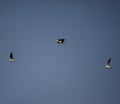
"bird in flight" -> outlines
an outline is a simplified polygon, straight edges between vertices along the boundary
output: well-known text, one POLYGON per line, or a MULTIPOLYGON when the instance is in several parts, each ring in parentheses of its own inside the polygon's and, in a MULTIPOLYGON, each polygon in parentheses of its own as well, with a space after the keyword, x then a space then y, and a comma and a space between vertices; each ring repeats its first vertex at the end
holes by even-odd
POLYGON ((58 39, 55 41, 59 44, 66 44, 65 41, 67 39, 60 38, 62 39, 58 39))
POLYGON ((106 65, 105 66, 106 69, 111 69, 112 67, 110 64, 112 58, 109 58, 107 61, 106 65))
POLYGON ((9 56, 9 61, 11 62, 15 62, 15 58, 13 57, 13 53, 11 52, 9 56))

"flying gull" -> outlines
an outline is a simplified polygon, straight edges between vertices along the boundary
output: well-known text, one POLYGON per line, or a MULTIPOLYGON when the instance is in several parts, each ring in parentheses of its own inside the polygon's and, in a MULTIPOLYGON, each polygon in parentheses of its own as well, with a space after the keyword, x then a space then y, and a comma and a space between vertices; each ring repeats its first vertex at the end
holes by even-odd
POLYGON ((64 43, 66 39, 60 38, 62 39, 58 39, 55 41, 59 44, 66 44, 64 43))
POLYGON ((113 67, 110 65, 111 59, 110 57, 107 61, 106 65, 105 66, 106 69, 111 69, 113 67))
POLYGON ((15 62, 15 58, 13 57, 13 53, 11 52, 9 56, 9 61, 11 62, 15 62))

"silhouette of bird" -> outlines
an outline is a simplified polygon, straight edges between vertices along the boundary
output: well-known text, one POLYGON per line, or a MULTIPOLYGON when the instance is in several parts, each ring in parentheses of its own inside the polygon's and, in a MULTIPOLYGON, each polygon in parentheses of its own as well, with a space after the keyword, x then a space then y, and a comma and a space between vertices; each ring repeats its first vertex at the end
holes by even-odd
POLYGON ((13 56, 13 52, 11 52, 9 56, 9 61, 11 62, 15 62, 15 58, 13 56))
POLYGON ((66 39, 60 38, 62 39, 58 39, 55 41, 59 44, 66 44, 64 43, 66 39))
POLYGON ((106 65, 105 66, 106 69, 111 69, 112 67, 110 64, 112 58, 109 58, 107 61, 106 65))

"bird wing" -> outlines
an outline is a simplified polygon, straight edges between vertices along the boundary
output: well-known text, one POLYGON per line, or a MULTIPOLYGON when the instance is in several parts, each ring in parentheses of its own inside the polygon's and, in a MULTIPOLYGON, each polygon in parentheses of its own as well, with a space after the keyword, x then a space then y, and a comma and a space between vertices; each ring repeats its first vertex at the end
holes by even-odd
POLYGON ((111 59, 110 57, 107 62, 107 65, 110 65, 111 59))
POLYGON ((13 53, 11 51, 10 56, 10 58, 13 59, 13 53))

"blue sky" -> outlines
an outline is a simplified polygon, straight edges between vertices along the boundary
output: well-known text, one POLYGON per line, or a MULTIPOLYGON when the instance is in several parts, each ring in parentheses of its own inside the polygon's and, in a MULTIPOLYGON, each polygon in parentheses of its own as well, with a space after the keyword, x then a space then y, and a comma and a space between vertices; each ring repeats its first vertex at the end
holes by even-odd
POLYGON ((120 63, 119 61, 120 57, 119 53, 120 53, 120 12, 120 0, 55 0, 48 1, 40 0, 18 0, 11 1, 7 0, 1 0, 0 3, 0 86, 0 104, 120 104, 120 63), (113 68, 111 70, 107 70, 104 68, 106 61, 109 57, 113 57, 112 58, 111 64, 113 68), (56 43, 56 38, 65 38, 67 43, 67 44, 60 45, 56 43), (15 56, 16 62, 10 63, 8 60, 10 52, 13 52, 15 56))

